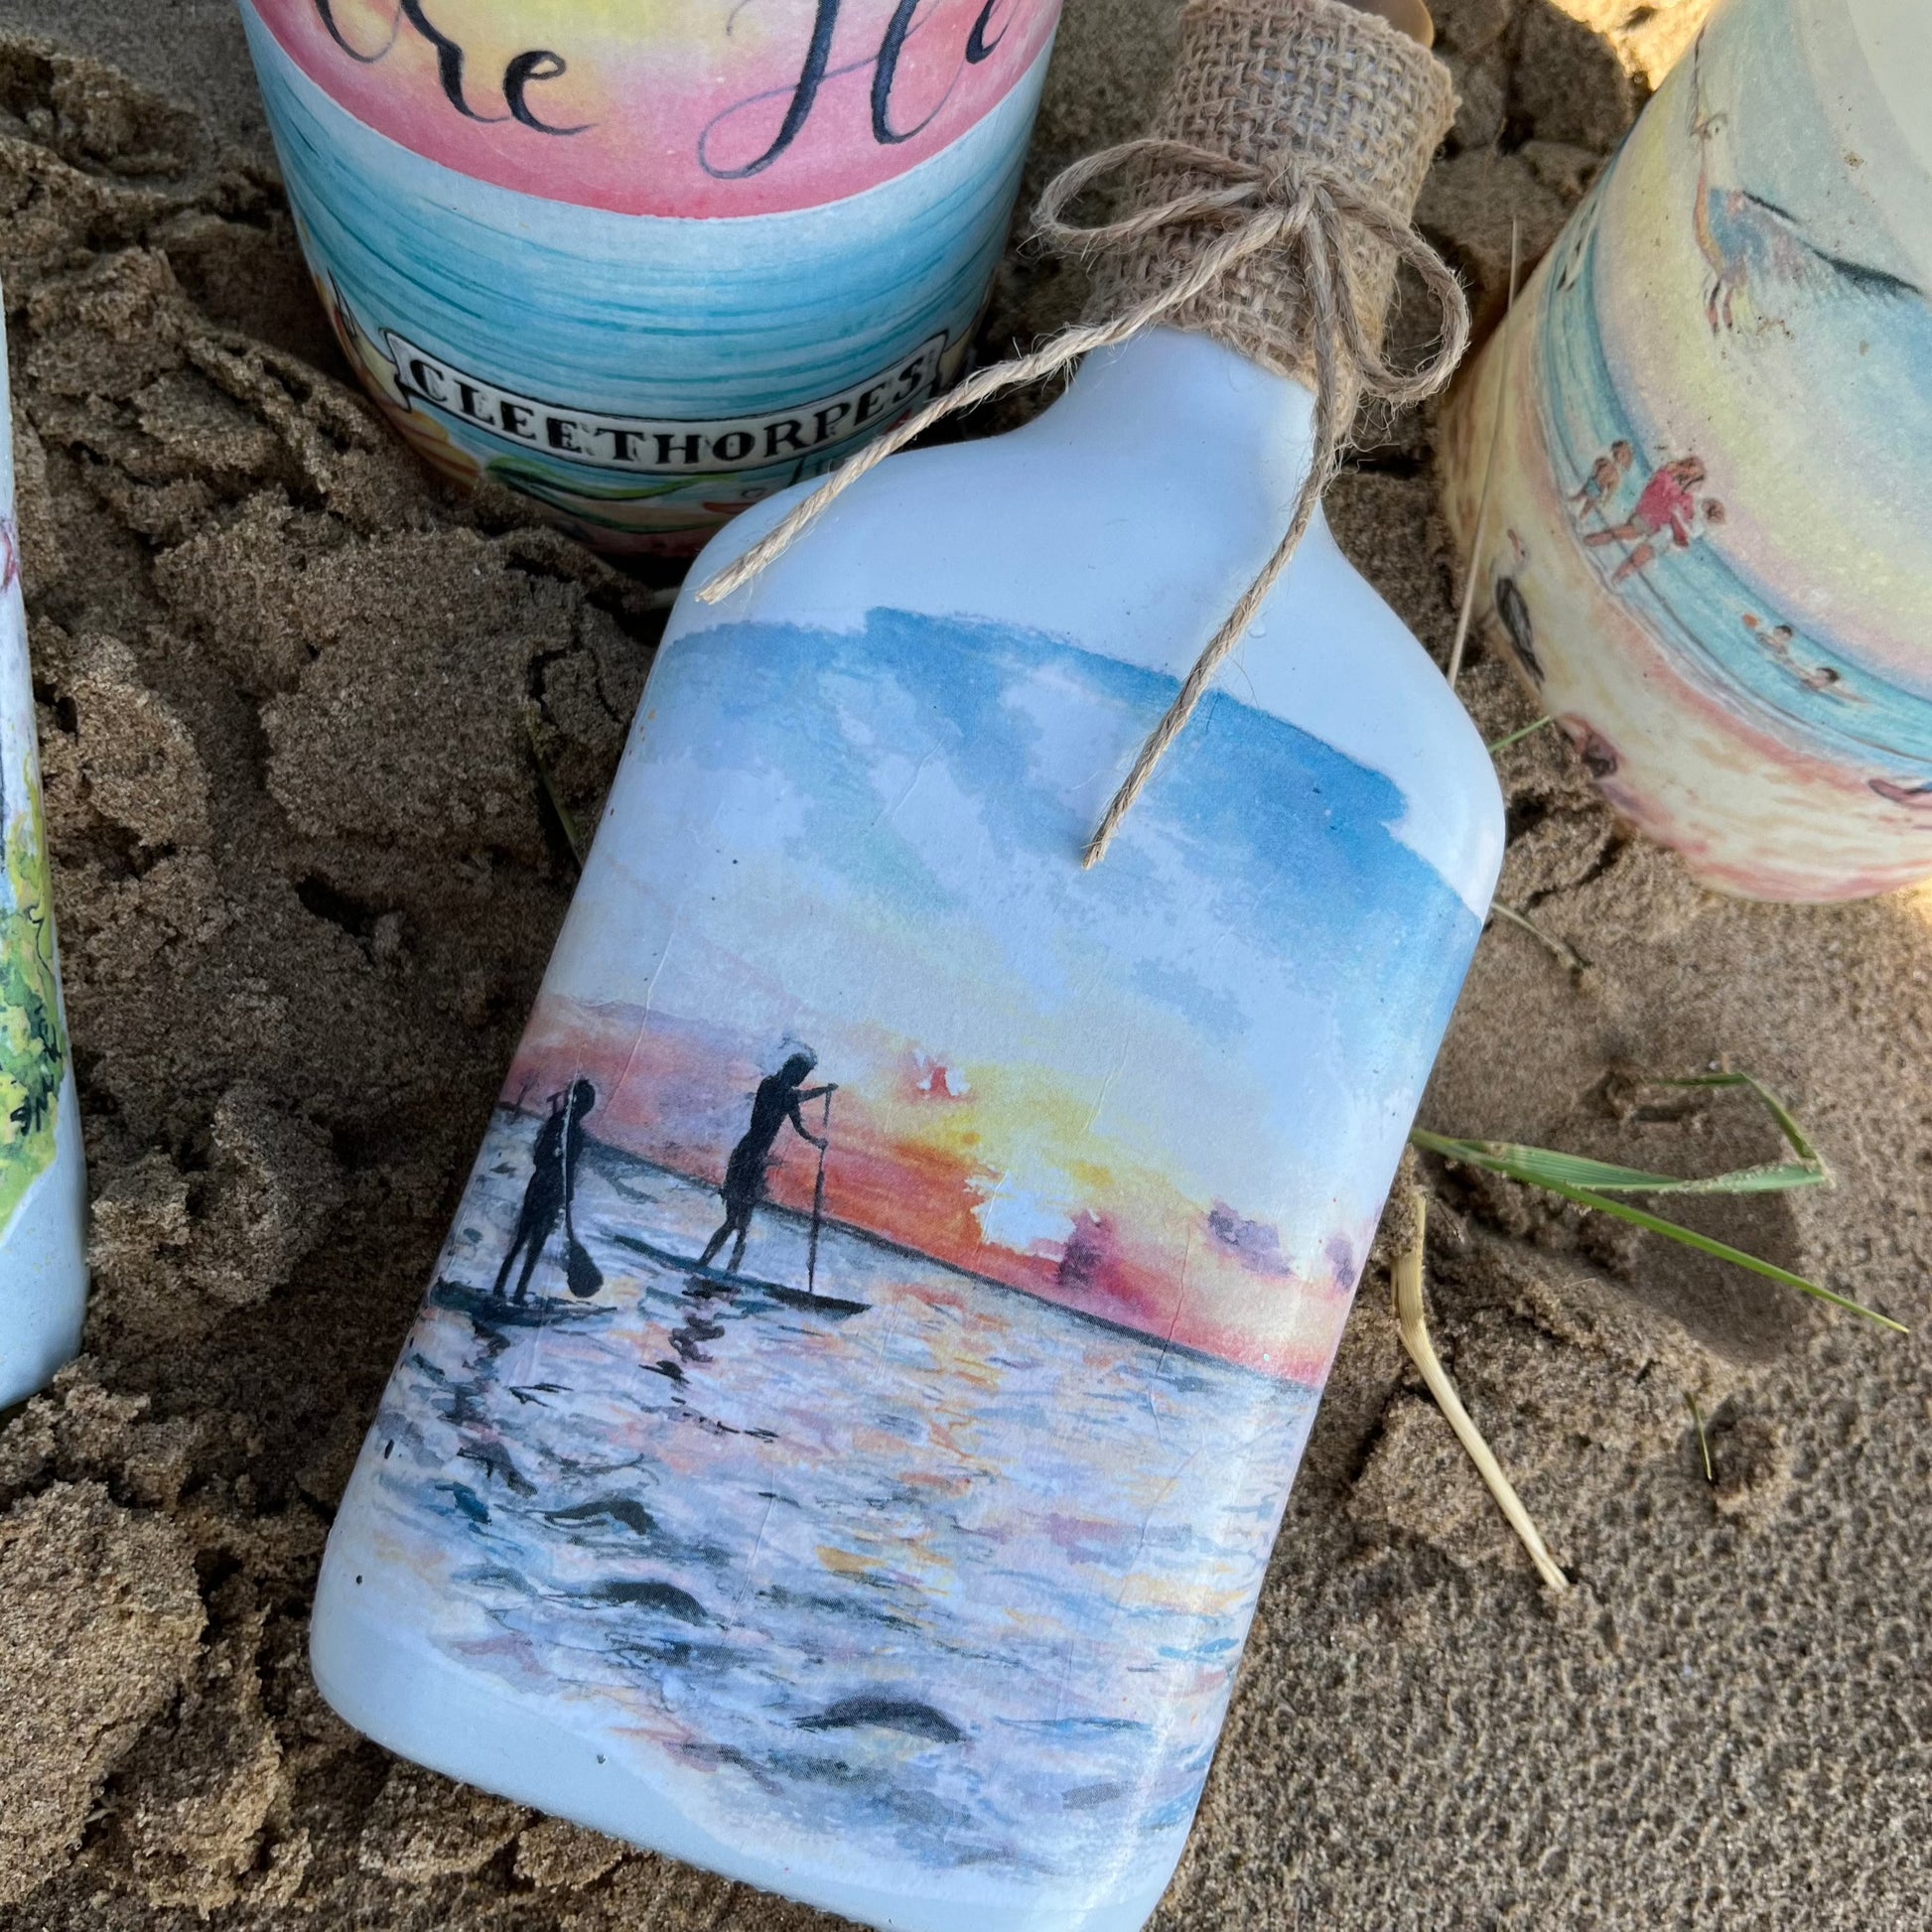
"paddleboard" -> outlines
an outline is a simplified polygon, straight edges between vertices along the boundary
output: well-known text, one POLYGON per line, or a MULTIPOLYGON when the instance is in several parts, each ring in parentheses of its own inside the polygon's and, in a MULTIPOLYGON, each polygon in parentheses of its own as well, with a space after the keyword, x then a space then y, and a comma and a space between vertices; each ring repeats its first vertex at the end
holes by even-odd
POLYGON ((677 1254, 631 1235, 616 1234, 609 1238, 617 1244, 716 1289, 734 1293, 749 1291, 784 1306, 830 1317, 841 1318, 869 1311, 870 1304, 766 1281, 700 1264, 696 1257, 677 1254))
POLYGON ((442 1278, 431 1289, 428 1299, 432 1305, 468 1314, 477 1324, 493 1326, 539 1326, 606 1317, 615 1311, 611 1307, 595 1307, 545 1296, 527 1296, 521 1301, 483 1289, 442 1278))

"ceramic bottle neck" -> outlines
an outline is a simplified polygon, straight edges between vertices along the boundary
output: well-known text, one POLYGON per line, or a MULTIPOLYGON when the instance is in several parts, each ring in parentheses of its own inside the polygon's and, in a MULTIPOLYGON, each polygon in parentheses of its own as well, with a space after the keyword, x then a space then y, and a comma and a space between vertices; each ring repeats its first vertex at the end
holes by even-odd
POLYGON ((1073 443, 1109 464, 1188 476, 1200 485, 1257 492, 1286 514, 1307 471, 1311 449, 1313 397, 1302 383, 1270 371, 1206 336, 1157 328, 1129 342, 1088 355, 1065 394, 1024 433, 1044 441, 1073 443))

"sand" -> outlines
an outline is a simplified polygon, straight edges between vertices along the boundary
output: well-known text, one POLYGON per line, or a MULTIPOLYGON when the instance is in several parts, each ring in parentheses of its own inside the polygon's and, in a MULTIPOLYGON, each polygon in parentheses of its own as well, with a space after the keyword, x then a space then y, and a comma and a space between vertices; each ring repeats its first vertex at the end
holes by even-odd
MULTIPOLYGON (((572 885, 568 849, 534 774, 534 745, 578 818, 595 814, 662 620, 643 591, 495 502, 463 506, 433 487, 350 393, 301 272, 229 0, 5 0, 0 6, 0 230, 49 812, 93 1184, 96 1290, 83 1358, 0 1434, 0 1917, 3 1927, 797 1928, 829 1922, 451 1785, 356 1739, 322 1707, 304 1666, 305 1615, 330 1513, 429 1268, 572 885)), ((1444 1356, 1579 1587, 1549 1600, 1404 1362, 1388 1308, 1387 1239, 1362 1293, 1294 1501, 1192 1847, 1157 1923, 1182 1928, 1922 1924, 1932 1714, 1925 1613, 1932 1396, 1928 1349, 1522 1193, 1432 1171, 1431 1308, 1444 1356), (1709 1417, 1716 1482, 1705 1478, 1685 1396, 1709 1417)), ((1579 962, 1500 921, 1486 935, 1424 1114, 1441 1131, 1536 1140, 1684 1171, 1772 1151, 1749 1108, 1643 1084, 1720 1062, 1756 1071, 1796 1105, 1840 1175, 1835 1191, 1707 1210, 1703 1223, 1924 1326, 1932 1226, 1930 893, 1822 911, 1724 901, 1611 822, 1561 738, 1546 732, 1501 755, 1513 839, 1502 893, 1579 962)), ((1540 248, 1696 21, 1693 6, 1449 0, 1438 10, 1464 103, 1422 216, 1493 315, 1514 215, 1540 248)), ((1447 645, 1454 573, 1433 505, 1428 419, 1410 418, 1367 449, 1331 503, 1344 543, 1425 640, 1447 645)), ((1132 128, 1169 45, 1167 0, 1071 0, 1034 171, 1132 128)), ((1007 271, 992 345, 1067 312, 1076 278, 1020 261, 1007 271)), ((1490 737, 1528 720, 1522 698, 1478 644, 1463 692, 1490 737)))

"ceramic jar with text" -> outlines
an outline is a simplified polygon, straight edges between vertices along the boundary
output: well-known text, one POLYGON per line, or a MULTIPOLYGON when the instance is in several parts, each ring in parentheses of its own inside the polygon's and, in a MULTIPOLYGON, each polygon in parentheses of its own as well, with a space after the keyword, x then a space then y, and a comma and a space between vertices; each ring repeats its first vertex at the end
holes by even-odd
POLYGON ((240 0, 303 247, 345 351, 392 423, 435 468, 462 482, 491 478, 605 551, 688 554, 743 505, 831 466, 958 373, 1002 248, 1058 10, 1054 0, 694 0, 679 6, 567 5, 564 0, 240 0))

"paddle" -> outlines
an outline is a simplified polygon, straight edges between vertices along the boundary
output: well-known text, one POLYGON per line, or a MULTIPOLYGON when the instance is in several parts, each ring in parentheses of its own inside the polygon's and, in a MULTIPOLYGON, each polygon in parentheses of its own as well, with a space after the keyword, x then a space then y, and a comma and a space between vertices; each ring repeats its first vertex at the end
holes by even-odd
POLYGON ((572 1136, 576 1084, 574 1080, 566 1104, 564 1128, 566 1267, 567 1285, 571 1294, 578 1299, 588 1299, 596 1295, 604 1285, 602 1271, 576 1237, 572 1212, 576 1179, 572 1136))
MULTIPOLYGON (((822 1144, 819 1149, 812 1217, 808 1250, 807 1293, 815 1296, 815 1273, 823 1215, 825 1188, 825 1172, 827 1148, 822 1144)), ((831 1099, 835 1087, 828 1085, 825 1091, 820 1142, 828 1142, 831 1099)))

